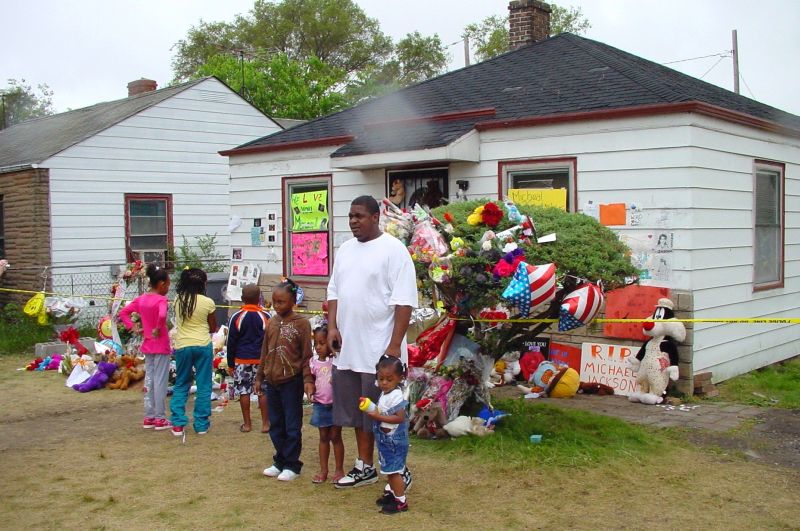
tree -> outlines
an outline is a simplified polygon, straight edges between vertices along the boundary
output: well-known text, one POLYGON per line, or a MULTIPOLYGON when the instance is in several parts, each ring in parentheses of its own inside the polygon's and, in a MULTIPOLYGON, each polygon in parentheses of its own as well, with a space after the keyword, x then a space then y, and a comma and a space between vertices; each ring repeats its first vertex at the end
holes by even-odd
POLYGON ((418 32, 412 32, 398 42, 390 59, 382 65, 364 70, 357 75, 356 79, 348 84, 346 94, 349 104, 355 104, 368 98, 378 96, 412 84, 420 82, 443 73, 447 64, 448 56, 439 36, 424 37, 418 32))
MULTIPOLYGON (((496 15, 492 15, 477 23, 466 25, 463 35, 469 38, 474 45, 476 60, 482 61, 509 51, 509 40, 508 17, 503 17, 496 15)), ((585 33, 592 25, 584 15, 580 7, 562 7, 551 3, 550 26, 550 34, 555 35, 566 32, 581 34, 585 33)))
MULTIPOLYGON (((243 54, 253 65, 253 71, 272 71, 266 65, 279 56, 289 66, 305 71, 305 76, 316 84, 312 91, 315 101, 299 102, 306 92, 302 90, 292 98, 294 111, 291 117, 313 118, 347 104, 352 104, 423 80, 443 72, 447 62, 446 49, 437 35, 425 37, 416 32, 409 34, 395 45, 381 30, 377 20, 369 17, 353 0, 282 0, 277 3, 265 0, 257 0, 248 15, 237 17, 233 23, 217 22, 210 23, 202 22, 189 30, 186 38, 177 43, 173 64, 176 82, 204 75, 216 75, 235 87, 241 86, 241 71, 236 83, 231 61, 225 61, 217 57, 225 54, 237 59, 243 54)), ((280 101, 291 95, 287 92, 282 96, 265 96, 251 101, 265 112, 272 115, 283 105, 261 105, 270 100, 280 101)), ((245 95, 275 88, 274 83, 258 88, 245 82, 245 95)), ((264 76, 253 76, 251 80, 268 81, 264 76)))
POLYGON ((369 17, 353 0, 285 0, 275 3, 265 0, 257 0, 248 15, 238 16, 233 23, 216 22, 210 23, 201 22, 199 26, 190 28, 187 38, 176 43, 177 52, 173 61, 173 67, 178 81, 193 78, 198 67, 219 53, 239 49, 261 56, 278 53, 286 54, 292 60, 302 61, 314 57, 349 75, 371 66, 379 66, 392 51, 392 40, 380 30, 378 20, 369 17))
POLYGON ((52 103, 53 92, 46 83, 37 85, 38 94, 22 79, 18 81, 14 79, 8 79, 6 88, 1 91, 2 99, 0 114, 0 129, 8 127, 29 119, 50 115, 55 113, 52 103))
POLYGON ((303 60, 291 60, 286 54, 280 53, 265 59, 252 59, 238 58, 228 55, 214 55, 198 68, 198 74, 202 76, 211 75, 218 77, 267 115, 298 119, 310 119, 333 112, 344 107, 346 103, 345 97, 336 90, 343 74, 338 70, 313 57, 303 60))

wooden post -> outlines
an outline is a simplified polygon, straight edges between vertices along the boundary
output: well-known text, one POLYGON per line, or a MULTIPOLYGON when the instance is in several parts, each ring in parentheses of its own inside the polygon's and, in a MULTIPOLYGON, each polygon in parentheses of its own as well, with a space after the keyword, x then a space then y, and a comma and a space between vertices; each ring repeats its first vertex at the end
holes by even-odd
POLYGON ((732 32, 732 51, 733 63, 734 85, 734 91, 737 95, 740 93, 739 82, 739 72, 738 49, 738 44, 737 31, 735 28, 732 32))

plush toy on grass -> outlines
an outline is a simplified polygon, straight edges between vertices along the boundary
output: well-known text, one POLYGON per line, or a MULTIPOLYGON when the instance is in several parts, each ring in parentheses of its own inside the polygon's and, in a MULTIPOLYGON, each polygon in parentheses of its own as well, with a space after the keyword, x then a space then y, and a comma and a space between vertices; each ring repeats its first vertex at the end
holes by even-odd
POLYGON ((440 403, 427 399, 422 399, 416 403, 416 411, 412 419, 410 432, 415 434, 421 439, 442 438, 447 437, 447 433, 442 427, 447 423, 447 419, 440 403))
POLYGON ((135 356, 129 355, 123 355, 117 359, 118 368, 113 375, 112 382, 108 384, 108 389, 113 389, 124 390, 128 389, 129 385, 144 378, 145 371, 140 362, 135 356))
POLYGON ((97 364, 96 371, 85 382, 71 386, 76 390, 83 393, 104 388, 117 367, 116 364, 102 361, 97 364))
POLYGON ((678 352, 677 343, 683 341, 687 335, 683 323, 674 318, 674 307, 671 299, 661 298, 658 302, 652 318, 655 321, 643 323, 643 333, 652 338, 645 342, 635 357, 627 359, 637 373, 637 383, 639 387, 639 391, 629 395, 629 401, 647 404, 660 404, 664 399, 669 381, 678 379, 678 352))

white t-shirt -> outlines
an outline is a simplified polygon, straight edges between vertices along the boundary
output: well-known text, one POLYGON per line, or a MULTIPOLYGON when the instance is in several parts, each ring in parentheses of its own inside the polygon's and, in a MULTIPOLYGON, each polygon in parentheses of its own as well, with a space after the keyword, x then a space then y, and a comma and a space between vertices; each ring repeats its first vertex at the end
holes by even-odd
MULTIPOLYGON (((327 289, 327 300, 337 300, 336 323, 342 337, 341 351, 334 359, 334 365, 339 369, 374 374, 376 364, 389 345, 394 325, 395 305, 417 307, 418 299, 414 266, 407 248, 393 236, 384 233, 377 238, 363 243, 354 238, 342 244, 335 256, 334 266, 327 289)), ((407 364, 407 345, 404 337, 401 347, 401 360, 407 364)))
MULTIPOLYGON (((387 415, 396 413, 397 406, 403 403, 404 401, 402 390, 398 387, 387 394, 381 394, 377 405, 379 415, 387 415)), ((380 427, 392 430, 398 426, 398 423, 381 422, 380 427)))

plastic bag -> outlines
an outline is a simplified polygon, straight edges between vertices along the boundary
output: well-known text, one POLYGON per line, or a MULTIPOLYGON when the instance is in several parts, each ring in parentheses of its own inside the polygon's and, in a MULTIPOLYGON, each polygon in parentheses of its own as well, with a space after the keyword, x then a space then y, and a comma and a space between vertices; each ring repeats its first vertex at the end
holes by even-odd
POLYGON ((380 208, 380 215, 379 226, 381 230, 395 237, 407 245, 410 238, 413 232, 414 227, 412 215, 403 211, 387 199, 383 199, 380 208))
POLYGON ((37 318, 38 325, 46 325, 48 321, 45 309, 45 292, 41 292, 36 294, 28 300, 23 309, 23 311, 26 315, 37 318))
POLYGON ((442 236, 434 226, 430 218, 416 223, 409 247, 409 251, 416 255, 418 260, 422 262, 428 263, 432 261, 433 256, 441 257, 448 253, 449 247, 442 236))

